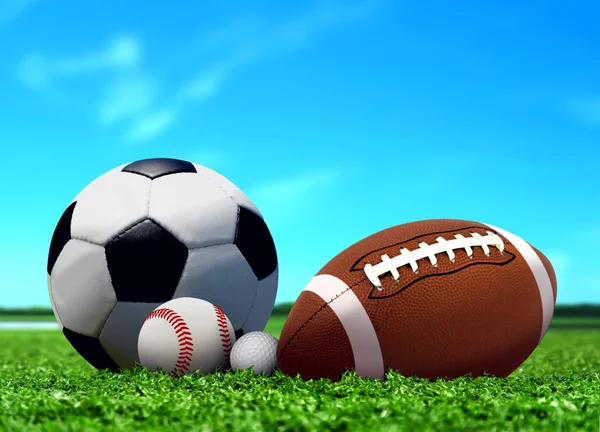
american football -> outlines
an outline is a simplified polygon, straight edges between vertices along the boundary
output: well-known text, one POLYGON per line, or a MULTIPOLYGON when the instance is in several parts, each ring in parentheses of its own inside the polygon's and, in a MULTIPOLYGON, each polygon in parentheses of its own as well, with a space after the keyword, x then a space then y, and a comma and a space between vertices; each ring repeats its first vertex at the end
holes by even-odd
POLYGON ((278 365, 284 373, 306 379, 328 378, 338 381, 345 370, 354 370, 361 377, 383 378, 389 368, 407 376, 415 376, 429 379, 487 375, 506 377, 523 363, 542 340, 552 318, 557 293, 555 273, 548 259, 539 251, 517 236, 494 226, 462 220, 440 219, 407 223, 380 231, 350 246, 328 262, 306 286, 293 306, 282 332, 277 352, 278 365))

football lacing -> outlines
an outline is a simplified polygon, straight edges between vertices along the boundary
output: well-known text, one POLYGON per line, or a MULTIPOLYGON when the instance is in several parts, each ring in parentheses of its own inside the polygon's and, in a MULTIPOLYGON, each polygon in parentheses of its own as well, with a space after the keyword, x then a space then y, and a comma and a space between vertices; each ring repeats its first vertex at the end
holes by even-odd
POLYGON ((501 252, 504 250, 504 244, 501 238, 494 233, 487 231, 487 235, 483 236, 477 233, 471 233, 471 237, 465 237, 461 234, 455 234, 453 240, 447 240, 441 236, 436 238, 436 243, 431 245, 425 242, 419 243, 419 248, 412 251, 405 248, 400 248, 400 254, 392 258, 385 254, 381 255, 382 262, 374 265, 366 263, 364 267, 364 272, 372 284, 380 290, 383 289, 381 284, 380 277, 389 272, 392 276, 394 281, 398 282, 400 277, 398 269, 403 266, 409 265, 414 273, 418 273, 419 266, 417 261, 422 259, 427 258, 434 267, 437 267, 437 259, 436 255, 446 253, 451 262, 455 262, 455 255, 454 250, 461 249, 465 250, 469 258, 473 257, 473 247, 481 247, 487 257, 490 255, 490 246, 495 247, 501 252))

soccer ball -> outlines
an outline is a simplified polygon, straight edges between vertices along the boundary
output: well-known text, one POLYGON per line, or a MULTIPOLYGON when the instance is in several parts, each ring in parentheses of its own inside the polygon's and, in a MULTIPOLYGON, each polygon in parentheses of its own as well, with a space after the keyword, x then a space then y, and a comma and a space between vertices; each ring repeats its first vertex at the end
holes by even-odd
POLYGON ((231 321, 237 337, 252 331, 263 330, 271 314, 277 292, 278 266, 275 246, 269 230, 257 208, 243 192, 223 176, 201 165, 176 159, 146 159, 118 167, 100 176, 79 193, 60 218, 50 244, 47 269, 49 293, 54 314, 65 336, 82 357, 98 369, 130 369, 139 361, 137 349, 138 334, 147 315, 161 304, 174 298, 187 297, 200 298, 220 307, 231 321))

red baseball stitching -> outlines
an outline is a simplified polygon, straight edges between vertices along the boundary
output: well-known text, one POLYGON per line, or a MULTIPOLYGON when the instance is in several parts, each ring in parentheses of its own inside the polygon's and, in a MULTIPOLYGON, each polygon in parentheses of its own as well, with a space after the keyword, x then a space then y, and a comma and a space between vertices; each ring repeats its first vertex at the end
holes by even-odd
POLYGON ((177 361, 174 370, 170 372, 173 377, 179 374, 184 374, 188 371, 192 358, 193 348, 193 344, 190 330, 183 318, 178 313, 171 309, 167 308, 161 308, 155 310, 148 315, 144 321, 145 322, 150 319, 159 318, 166 320, 175 330, 179 344, 179 352, 177 361))
POLYGON ((217 305, 213 305, 216 313, 216 318, 219 329, 223 350, 225 360, 229 362, 230 353, 232 346, 231 339, 228 328, 226 315, 224 313, 217 305))

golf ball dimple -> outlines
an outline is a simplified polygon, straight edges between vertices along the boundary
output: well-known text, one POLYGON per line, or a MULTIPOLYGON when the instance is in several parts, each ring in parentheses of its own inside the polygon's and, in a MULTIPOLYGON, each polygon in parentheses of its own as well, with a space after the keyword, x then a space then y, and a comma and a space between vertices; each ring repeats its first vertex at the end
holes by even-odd
POLYGON ((230 357, 231 368, 235 371, 248 369, 250 366, 255 374, 270 374, 277 368, 276 354, 276 350, 278 339, 267 333, 256 331, 244 335, 237 340, 232 349, 230 357))

